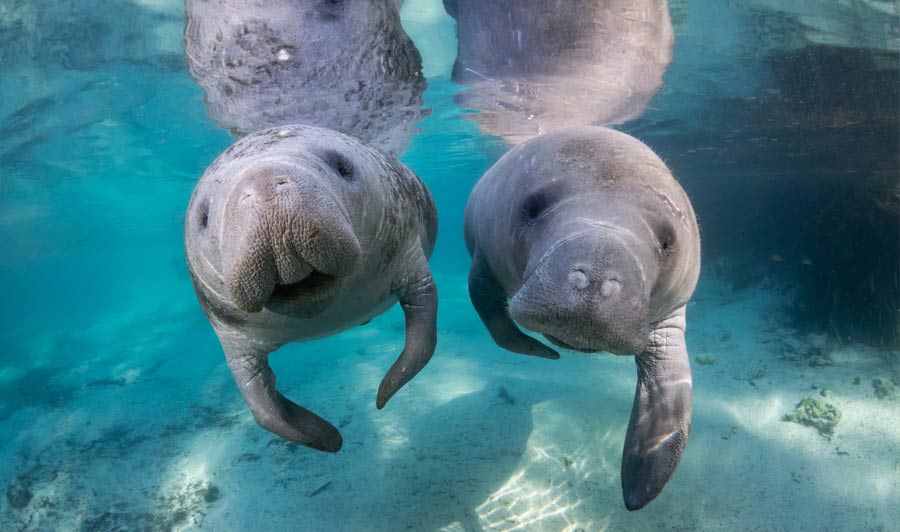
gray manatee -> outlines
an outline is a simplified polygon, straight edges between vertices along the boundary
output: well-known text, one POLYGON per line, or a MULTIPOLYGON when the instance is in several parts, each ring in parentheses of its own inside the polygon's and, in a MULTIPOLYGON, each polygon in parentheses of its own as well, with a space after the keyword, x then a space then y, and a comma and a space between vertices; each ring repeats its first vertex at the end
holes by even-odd
POLYGON ((468 287, 473 305, 497 344, 517 353, 558 359, 557 352, 522 332, 515 323, 543 335, 555 345, 578 351, 637 355, 637 387, 623 452, 622 483, 627 509, 640 509, 658 495, 674 471, 687 441, 690 426, 692 378, 685 340, 685 307, 697 284, 700 266, 700 235, 691 203, 660 158, 641 142, 625 134, 599 126, 568 127, 515 146, 487 171, 471 192, 465 215, 465 238, 472 260, 468 287))
POLYGON ((240 136, 269 127, 299 123, 328 128, 356 137, 393 155, 399 155, 406 147, 417 122, 426 114, 422 109, 426 81, 421 72, 421 56, 403 29, 396 0, 186 0, 185 52, 191 75, 204 90, 208 114, 221 126, 240 136))
POLYGON ((277 393, 268 355, 287 343, 325 337, 370 320, 399 301, 406 317, 406 346, 379 386, 376 404, 379 409, 431 359, 436 345, 437 294, 428 263, 436 238, 437 214, 428 189, 411 170, 387 155, 348 136, 329 130, 306 126, 285 126, 256 132, 234 143, 209 166, 193 191, 185 221, 185 247, 190 272, 198 300, 218 336, 237 385, 259 425, 284 438, 319 450, 336 452, 343 442, 335 426, 277 393))
POLYGON ((466 116, 487 133, 502 137, 509 142, 518 143, 564 126, 618 124, 637 117, 643 112, 662 84, 663 75, 672 57, 674 38, 666 0, 601 1, 591 0, 444 0, 446 11, 457 20, 458 53, 452 76, 453 81, 471 88, 457 95, 458 104, 478 111, 466 116))

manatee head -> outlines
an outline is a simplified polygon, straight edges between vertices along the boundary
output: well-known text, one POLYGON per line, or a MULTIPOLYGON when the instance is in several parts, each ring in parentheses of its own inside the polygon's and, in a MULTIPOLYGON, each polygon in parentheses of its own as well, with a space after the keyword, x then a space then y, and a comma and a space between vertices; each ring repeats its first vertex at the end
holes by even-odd
POLYGON ((354 231, 346 203, 362 193, 355 182, 358 172, 351 153, 342 153, 342 144, 333 147, 247 158, 235 164, 223 164, 205 175, 189 205, 187 235, 212 264, 223 290, 222 296, 234 307, 248 313, 258 312, 264 308, 272 312, 297 317, 310 317, 324 310, 335 298, 343 280, 361 267, 362 251, 354 231))
POLYGON ((516 170, 544 179, 524 178, 525 187, 516 192, 508 223, 515 242, 516 270, 522 272, 521 285, 511 297, 509 307, 511 317, 523 327, 542 334, 561 347, 585 351, 605 351, 617 354, 637 354, 645 347, 654 323, 685 302, 693 290, 698 268, 696 227, 676 206, 683 194, 663 163, 642 144, 619 133, 596 128, 566 130, 547 139, 544 152, 523 151, 522 161, 537 161, 519 164, 516 170))

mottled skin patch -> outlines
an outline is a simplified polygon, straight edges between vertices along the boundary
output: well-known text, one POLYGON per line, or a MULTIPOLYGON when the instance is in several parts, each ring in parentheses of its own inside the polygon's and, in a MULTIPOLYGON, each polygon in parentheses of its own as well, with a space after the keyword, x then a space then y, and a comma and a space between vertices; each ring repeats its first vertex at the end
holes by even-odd
POLYGON ((380 407, 425 365, 433 353, 435 342, 436 290, 427 263, 436 239, 437 217, 431 194, 415 174, 395 159, 348 136, 333 131, 307 126, 287 126, 257 132, 236 142, 211 164, 196 186, 185 221, 186 255, 199 302, 219 337, 237 383, 259 424, 286 438, 321 450, 336 451, 341 445, 340 435, 330 424, 280 395, 275 389, 274 377, 267 363, 268 354, 286 343, 325 337, 366 322, 399 301, 407 318, 406 347, 381 384, 376 405, 380 407))
POLYGON ((639 116, 662 85, 663 75, 672 57, 674 37, 666 0, 634 0, 626 2, 583 0, 444 0, 446 11, 457 20, 458 54, 452 76, 454 81, 473 89, 458 94, 459 105, 479 111, 465 116, 487 132, 515 144, 564 126, 597 124, 619 124, 639 116))
POLYGON ((469 198, 465 218, 465 239, 473 259, 469 287, 474 306, 498 345, 517 353, 557 359, 557 352, 522 332, 516 324, 544 335, 554 344, 579 351, 637 355, 638 384, 623 457, 622 478, 627 508, 640 509, 658 494, 675 469, 688 435, 691 415, 691 373, 684 339, 685 307, 696 286, 700 265, 700 237, 690 200, 662 162, 646 145, 628 135, 598 126, 568 127, 530 140, 509 151, 478 182, 469 198))
POLYGON ((330 128, 361 139, 393 155, 402 153, 416 124, 424 115, 422 104, 426 81, 422 75, 420 54, 401 26, 398 2, 389 0, 344 1, 324 0, 186 0, 185 52, 191 75, 203 89, 209 116, 238 137, 268 127, 298 123, 330 128))

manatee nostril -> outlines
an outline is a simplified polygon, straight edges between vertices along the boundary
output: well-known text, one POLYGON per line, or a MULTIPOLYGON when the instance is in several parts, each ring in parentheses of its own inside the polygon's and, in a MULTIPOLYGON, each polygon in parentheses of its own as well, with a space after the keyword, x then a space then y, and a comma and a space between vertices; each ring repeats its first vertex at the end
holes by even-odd
POLYGON ((248 203, 254 195, 254 191, 252 189, 248 189, 243 192, 239 202, 242 206, 248 203))
POLYGON ((617 296, 621 291, 621 285, 619 281, 615 279, 608 279, 602 283, 600 293, 605 297, 609 298, 617 296))
POLYGON ((282 178, 275 181, 276 186, 276 191, 282 192, 290 188, 291 184, 290 180, 282 178))
POLYGON ((588 275, 583 271, 577 269, 572 271, 568 275, 568 280, 571 285, 580 290, 586 288, 589 283, 588 275))

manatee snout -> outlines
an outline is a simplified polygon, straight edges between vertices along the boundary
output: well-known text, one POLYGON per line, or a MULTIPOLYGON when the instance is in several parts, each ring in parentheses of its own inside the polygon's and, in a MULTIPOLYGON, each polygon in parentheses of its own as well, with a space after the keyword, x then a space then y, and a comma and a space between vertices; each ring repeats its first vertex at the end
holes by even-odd
POLYGON ((602 230, 592 230, 558 242, 541 255, 533 268, 526 269, 526 280, 512 298, 509 307, 511 317, 527 329, 543 334, 552 342, 560 347, 582 351, 604 351, 622 355, 638 353, 645 347, 649 330, 647 323, 649 290, 643 269, 629 242, 602 230))
POLYGON ((362 262, 362 253, 348 216, 327 179, 322 179, 313 168, 271 162, 259 164, 245 171, 228 196, 224 210, 222 252, 226 288, 236 306, 247 312, 257 312, 263 308, 279 313, 302 317, 313 315, 324 309, 338 290, 342 278, 357 270, 362 262))

